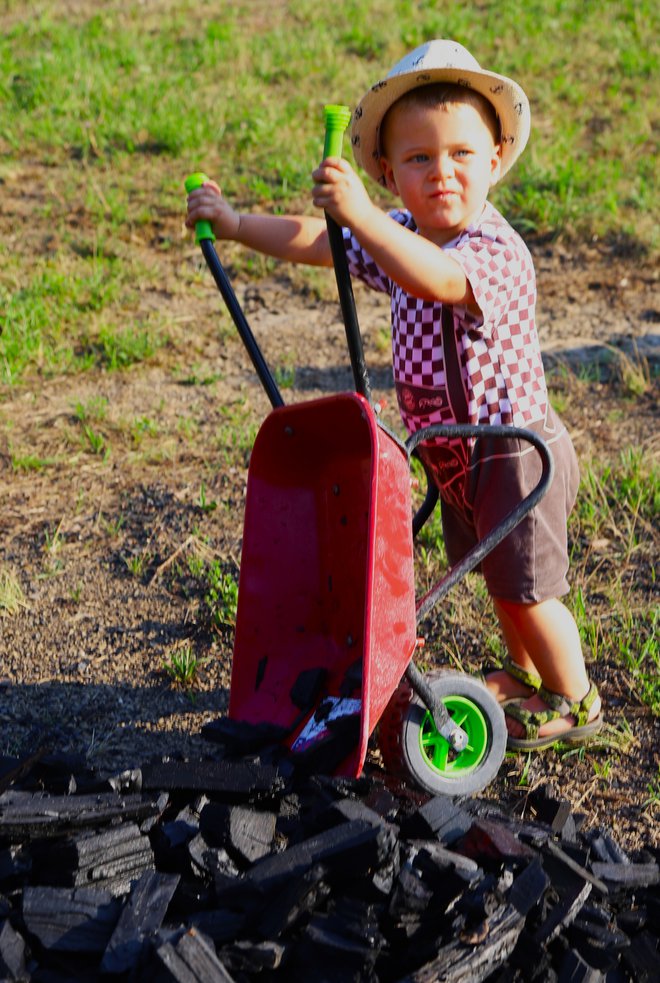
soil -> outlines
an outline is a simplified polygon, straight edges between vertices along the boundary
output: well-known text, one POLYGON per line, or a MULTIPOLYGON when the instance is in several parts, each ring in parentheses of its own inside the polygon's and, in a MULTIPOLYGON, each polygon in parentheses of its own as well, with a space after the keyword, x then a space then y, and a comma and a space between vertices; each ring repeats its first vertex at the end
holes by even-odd
MULTIPOLYGON (((0 392, 0 562, 18 576, 25 598, 19 611, 0 619, 0 753, 23 757, 44 749, 84 754, 98 769, 118 772, 159 754, 201 755, 213 750, 200 735, 201 726, 227 712, 232 642, 231 625, 212 626, 190 558, 236 575, 240 561, 243 505, 250 437, 270 408, 197 251, 173 214, 157 227, 141 227, 130 248, 158 273, 136 288, 132 318, 159 316, 167 323, 168 341, 153 357, 122 372, 95 370, 82 374, 35 377, 0 392), (201 664, 193 688, 177 686, 164 666, 190 644, 201 664), (80 407, 104 407, 88 424, 104 441, 96 454, 84 432, 80 407), (42 466, 14 466, 30 456, 42 466)), ((657 272, 645 257, 598 243, 578 246, 532 242, 539 280, 541 338, 549 367, 563 365, 583 373, 579 399, 568 396, 563 414, 581 456, 611 459, 626 446, 651 446, 657 420, 655 388, 631 400, 623 381, 624 367, 657 364, 657 272), (627 351, 628 357, 611 360, 609 345, 627 351), (596 361, 609 366, 605 372, 589 374, 596 361)), ((588 823, 614 825, 625 845, 660 844, 657 803, 660 721, 642 704, 621 667, 597 663, 592 667, 610 720, 626 719, 634 736, 627 751, 598 748, 567 756, 552 751, 532 759, 508 758, 488 793, 524 812, 528 790, 545 782, 585 814, 588 823)), ((282 391, 287 403, 351 388, 344 334, 331 282, 324 298, 279 270, 256 281, 236 277, 235 288, 271 365, 295 371, 293 386, 282 391)), ((381 342, 388 315, 382 299, 355 287, 373 388, 386 418, 396 423, 387 349, 381 342)), ((15 228, 16 213, 0 215, 8 241, 24 249, 15 228)), ((67 248, 44 237, 36 252, 67 248)), ((639 573, 653 590, 649 572, 639 573)))

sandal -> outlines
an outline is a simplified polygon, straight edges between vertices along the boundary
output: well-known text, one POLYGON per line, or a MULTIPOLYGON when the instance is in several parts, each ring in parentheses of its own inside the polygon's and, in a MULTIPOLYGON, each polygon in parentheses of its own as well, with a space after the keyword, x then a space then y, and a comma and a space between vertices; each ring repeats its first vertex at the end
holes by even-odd
POLYGON ((543 711, 530 711, 516 703, 507 704, 504 713, 521 723, 525 729, 525 738, 517 738, 509 735, 507 742, 507 749, 520 751, 543 750, 560 743, 576 745, 582 744, 599 732, 603 724, 603 716, 600 712, 597 717, 589 722, 589 713, 598 696, 598 690, 592 682, 584 699, 571 702, 567 697, 551 692, 541 685, 538 690, 538 695, 550 708, 543 711), (551 721, 570 716, 575 717, 575 724, 562 732, 542 737, 538 735, 540 727, 551 721))
MULTIPOLYGON (((513 661, 508 654, 502 661, 501 669, 492 671, 504 671, 510 676, 530 689, 530 693, 523 696, 514 697, 510 697, 500 701, 500 705, 504 707, 528 698, 538 692, 542 685, 542 678, 536 673, 525 669, 521 666, 513 661)), ((485 683, 490 672, 481 676, 483 683, 485 683)))

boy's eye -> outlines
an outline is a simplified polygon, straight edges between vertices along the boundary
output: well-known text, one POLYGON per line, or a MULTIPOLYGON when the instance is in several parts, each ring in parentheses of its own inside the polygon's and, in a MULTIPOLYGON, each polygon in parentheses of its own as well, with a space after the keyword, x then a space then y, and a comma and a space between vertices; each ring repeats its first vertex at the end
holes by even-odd
POLYGON ((456 151, 454 156, 459 157, 468 157, 470 153, 469 149, 463 148, 456 151))

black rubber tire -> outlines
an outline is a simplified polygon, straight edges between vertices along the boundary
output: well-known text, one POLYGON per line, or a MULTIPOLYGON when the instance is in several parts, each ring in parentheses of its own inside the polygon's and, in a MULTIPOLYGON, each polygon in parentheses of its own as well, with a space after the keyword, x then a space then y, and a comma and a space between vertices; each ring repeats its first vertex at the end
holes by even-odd
POLYGON ((479 733, 476 737, 479 749, 473 762, 470 756, 468 766, 462 766, 460 756, 449 755, 447 767, 436 767, 423 747, 424 736, 429 728, 434 729, 426 708, 414 694, 408 682, 404 678, 382 715, 378 728, 378 742, 386 769, 393 774, 410 780, 419 787, 433 794, 456 796, 470 795, 482 790, 495 778, 503 761, 506 750, 507 732, 504 714, 496 700, 480 680, 462 673, 447 671, 428 677, 436 695, 451 706, 452 698, 470 709, 479 724, 479 733))

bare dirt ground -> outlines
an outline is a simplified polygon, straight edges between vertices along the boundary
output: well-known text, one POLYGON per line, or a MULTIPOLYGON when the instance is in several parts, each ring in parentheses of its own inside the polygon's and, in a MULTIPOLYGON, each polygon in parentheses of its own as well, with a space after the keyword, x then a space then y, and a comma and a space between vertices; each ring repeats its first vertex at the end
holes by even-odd
MULTIPOLYGON (((231 662, 231 628, 212 629, 204 616, 199 584, 190 573, 189 557, 218 560, 229 573, 239 569, 247 456, 246 427, 257 427, 270 408, 244 352, 221 312, 223 306, 191 240, 182 236, 180 216, 170 216, 164 227, 143 228, 131 247, 158 263, 158 276, 137 287, 135 308, 144 315, 161 314, 170 340, 150 361, 123 371, 33 379, 0 392, 0 562, 18 574, 26 602, 18 613, 0 619, 0 753, 22 757, 44 748, 85 754, 96 767, 116 772, 159 754, 203 755, 213 749, 199 736, 200 726, 226 712, 231 662), (163 665, 187 642, 204 661, 192 694, 174 686, 163 665), (104 438, 104 453, 92 453, 75 407, 104 406, 90 426, 104 438), (31 455, 49 463, 40 468, 16 469, 11 461, 31 455), (166 233, 175 246, 167 251, 157 248, 166 233)), ((658 328, 657 273, 644 258, 597 244, 581 248, 538 243, 534 247, 539 279, 541 335, 549 366, 561 364, 583 371, 612 346, 625 346, 631 358, 657 359, 658 328)), ((657 802, 649 802, 649 784, 658 781, 660 722, 640 703, 622 669, 599 662, 592 667, 610 719, 625 715, 635 739, 626 754, 595 750, 565 758, 553 751, 531 760, 507 759, 489 794, 513 800, 522 812, 528 788, 547 782, 594 823, 615 824, 624 843, 660 845, 657 802)), ((255 283, 237 279, 236 289, 271 365, 295 370, 295 384, 283 392, 288 403, 352 387, 337 302, 319 299, 281 272, 255 283)), ((580 455, 612 458, 625 446, 649 446, 657 434, 657 390, 631 401, 616 371, 610 379, 585 381, 563 411, 580 455)), ((382 300, 355 288, 375 394, 394 423, 395 406, 382 330, 388 319, 382 300)), ((2 230, 20 246, 15 227, 15 214, 5 207, 2 230)), ((62 246, 44 235, 36 250, 44 254, 62 246)), ((647 558, 637 574, 653 589, 647 558)))

